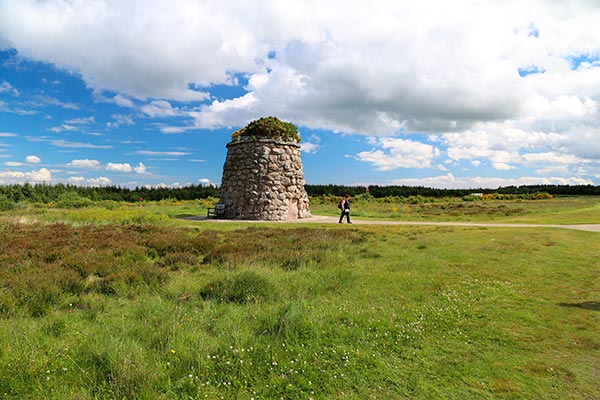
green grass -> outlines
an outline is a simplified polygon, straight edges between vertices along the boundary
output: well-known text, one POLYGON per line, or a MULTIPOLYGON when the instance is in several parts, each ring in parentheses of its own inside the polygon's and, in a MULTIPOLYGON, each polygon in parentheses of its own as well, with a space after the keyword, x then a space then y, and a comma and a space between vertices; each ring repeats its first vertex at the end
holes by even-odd
MULTIPOLYGON (((549 200, 498 200, 466 202, 459 198, 425 199, 427 201, 412 203, 406 199, 393 198, 372 200, 363 196, 352 200, 352 216, 359 219, 411 221, 444 221, 522 223, 559 224, 600 224, 600 199, 593 196, 559 197, 549 200)), ((105 201, 95 203, 91 202, 81 208, 65 208, 52 205, 20 203, 16 209, 0 212, 0 221, 9 221, 22 223, 43 222, 59 222, 71 225, 99 224, 117 224, 121 225, 138 224, 197 226, 197 223, 190 224, 184 217, 206 216, 207 207, 213 207, 218 199, 211 199, 188 201, 174 201, 166 200, 157 202, 129 203, 105 201)), ((314 215, 339 216, 335 197, 328 198, 328 202, 318 198, 313 198, 310 205, 311 211, 314 215)))
MULTIPOLYGON (((0 399, 199 399, 203 398, 250 399, 361 399, 500 398, 591 399, 600 397, 600 294, 598 233, 548 229, 377 226, 337 226, 225 223, 193 223, 191 228, 181 227, 174 217, 202 210, 200 205, 162 203, 133 208, 117 205, 107 215, 99 208, 72 210, 31 209, 27 215, 3 214, 0 229, 0 399)), ((597 205, 577 200, 559 219, 571 221, 597 213, 597 205)), ((520 216, 546 222, 558 210, 543 209, 536 203, 520 216)))
MULTIPOLYGON (((365 201, 361 199, 352 202, 352 215, 358 218, 385 220, 418 221, 450 221, 483 222, 526 223, 557 224, 600 224, 600 199, 592 196, 560 197, 549 200, 525 200, 503 201, 499 200, 467 202, 457 198, 430 199, 430 202, 412 204, 398 200, 387 202, 383 198, 376 201, 365 201)), ((324 203, 315 202, 310 205, 312 214, 323 215, 339 215, 335 203, 324 203)))

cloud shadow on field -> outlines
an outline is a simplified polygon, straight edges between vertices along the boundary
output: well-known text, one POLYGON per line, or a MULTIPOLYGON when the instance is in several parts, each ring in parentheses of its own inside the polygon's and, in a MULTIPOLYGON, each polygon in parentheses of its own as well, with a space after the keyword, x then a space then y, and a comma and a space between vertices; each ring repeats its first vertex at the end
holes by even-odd
POLYGON ((586 301, 588 302, 574 303, 559 303, 556 305, 563 307, 569 307, 578 308, 595 311, 600 311, 600 301, 586 301))

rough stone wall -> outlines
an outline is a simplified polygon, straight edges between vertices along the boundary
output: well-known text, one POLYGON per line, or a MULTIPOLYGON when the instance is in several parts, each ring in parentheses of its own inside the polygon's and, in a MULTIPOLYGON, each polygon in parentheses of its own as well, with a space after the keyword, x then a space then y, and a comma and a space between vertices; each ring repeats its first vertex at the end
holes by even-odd
POLYGON ((309 202, 304 186, 305 182, 300 154, 300 145, 294 142, 285 142, 268 139, 238 138, 227 144, 228 152, 224 167, 221 188, 221 203, 225 204, 224 218, 233 219, 264 220, 270 221, 293 220, 310 217, 309 202))

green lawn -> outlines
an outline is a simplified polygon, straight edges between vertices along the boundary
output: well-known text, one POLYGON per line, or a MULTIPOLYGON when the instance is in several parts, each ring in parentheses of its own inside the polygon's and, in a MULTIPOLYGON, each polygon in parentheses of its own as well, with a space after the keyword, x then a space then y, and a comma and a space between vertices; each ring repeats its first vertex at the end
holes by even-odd
MULTIPOLYGON (((133 207, 93 208, 76 210, 30 209, 25 214, 3 213, 0 233, 0 399, 369 399, 469 399, 589 399, 600 398, 600 271, 597 233, 552 229, 534 229, 348 225, 265 224, 182 222, 169 217, 203 213, 203 204, 158 204, 133 207)), ((597 219, 598 204, 580 199, 569 205, 552 200, 555 209, 526 204, 514 221, 541 222, 597 219)), ((480 222, 487 211, 472 218, 480 222)))

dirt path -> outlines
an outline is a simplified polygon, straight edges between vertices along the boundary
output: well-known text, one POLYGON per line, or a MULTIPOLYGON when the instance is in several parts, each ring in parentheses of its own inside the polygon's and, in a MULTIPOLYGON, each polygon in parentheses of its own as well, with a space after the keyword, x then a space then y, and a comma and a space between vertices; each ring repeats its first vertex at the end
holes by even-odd
MULTIPOLYGON (((360 220, 354 219, 352 224, 359 225, 416 225, 439 226, 454 226, 477 227, 499 227, 522 228, 555 228, 580 230, 596 232, 600 232, 600 224, 567 224, 563 225, 555 224, 522 224, 500 223, 483 223, 461 222, 436 222, 418 221, 360 220)), ((312 217, 296 221, 278 221, 276 222, 285 223, 295 222, 302 223, 338 223, 338 217, 334 216, 327 216, 313 215, 312 217)), ((199 220, 215 222, 224 221, 215 219, 207 219, 204 217, 187 217, 188 220, 199 220)), ((240 221, 235 222, 265 222, 263 221, 240 221)))

